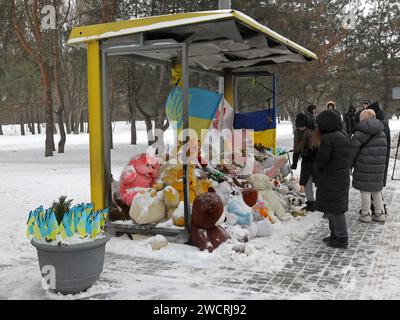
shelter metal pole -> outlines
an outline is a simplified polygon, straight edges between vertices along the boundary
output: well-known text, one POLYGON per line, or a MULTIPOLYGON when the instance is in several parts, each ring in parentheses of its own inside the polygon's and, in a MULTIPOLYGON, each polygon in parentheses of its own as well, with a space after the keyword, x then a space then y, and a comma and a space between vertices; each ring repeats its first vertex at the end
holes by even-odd
MULTIPOLYGON (((272 88, 272 97, 273 107, 276 113, 276 80, 276 75, 277 74, 273 73, 272 80, 273 81, 272 88)), ((276 127, 275 130, 275 134, 273 146, 273 151, 275 154, 276 146, 276 127)), ((276 115, 275 113, 275 119, 274 119, 276 122, 276 115)))
MULTIPOLYGON (((231 0, 219 0, 218 3, 218 9, 222 10, 225 9, 231 9, 231 0)), ((219 79, 219 92, 220 94, 224 94, 224 77, 220 76, 219 79)))
POLYGON ((189 188, 189 160, 185 149, 189 140, 188 134, 189 122, 189 80, 188 57, 188 46, 184 42, 181 53, 182 61, 182 74, 183 96, 183 141, 185 142, 183 156, 183 171, 184 211, 185 228, 190 234, 191 228, 191 222, 189 188))
POLYGON ((96 210, 104 208, 106 196, 104 154, 104 141, 103 120, 102 97, 102 61, 100 42, 96 40, 88 42, 87 53, 87 65, 88 87, 88 101, 89 123, 89 141, 90 165, 91 199, 95 206, 96 210))
POLYGON ((102 49, 102 84, 103 98, 102 102, 103 118, 104 144, 104 156, 105 178, 105 184, 106 182, 105 191, 105 205, 108 207, 111 203, 111 192, 112 194, 111 185, 111 151, 110 153, 111 145, 111 133, 109 104, 108 85, 108 59, 106 54, 102 49))

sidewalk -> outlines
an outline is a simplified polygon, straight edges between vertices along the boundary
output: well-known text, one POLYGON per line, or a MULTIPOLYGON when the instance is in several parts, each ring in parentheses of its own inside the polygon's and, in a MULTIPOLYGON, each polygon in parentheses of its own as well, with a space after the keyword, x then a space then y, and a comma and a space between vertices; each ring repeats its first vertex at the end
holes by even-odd
MULTIPOLYGON (((391 201, 400 197, 400 190, 388 187, 383 194, 390 210, 386 224, 371 223, 365 224, 358 221, 358 213, 357 201, 351 201, 352 207, 347 215, 349 232, 349 246, 347 250, 328 248, 321 240, 328 232, 327 221, 322 219, 318 227, 303 240, 301 245, 291 249, 291 256, 288 263, 279 271, 275 273, 250 272, 230 266, 222 266, 218 269, 195 267, 183 264, 152 259, 119 255, 108 253, 105 268, 98 286, 104 293, 96 293, 96 288, 92 289, 93 293, 82 294, 84 299, 121 298, 125 296, 149 299, 163 299, 178 298, 187 299, 218 298, 223 299, 224 292, 242 298, 263 299, 400 299, 400 280, 398 276, 400 267, 400 238, 398 234, 400 223, 399 204, 391 201), (192 279, 182 279, 181 274, 193 274, 192 279), (181 296, 175 290, 181 290, 185 287, 181 296)), ((352 190, 351 197, 359 197, 358 192, 352 190)))

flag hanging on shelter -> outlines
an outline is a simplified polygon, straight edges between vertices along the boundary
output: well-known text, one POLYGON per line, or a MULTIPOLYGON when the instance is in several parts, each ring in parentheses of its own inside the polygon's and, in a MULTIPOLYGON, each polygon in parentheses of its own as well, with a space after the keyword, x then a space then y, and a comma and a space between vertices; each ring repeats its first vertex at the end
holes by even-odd
POLYGON ((268 148, 275 150, 276 146, 276 120, 275 107, 270 109, 252 112, 242 113, 236 113, 234 120, 234 129, 250 129, 254 130, 254 143, 259 145, 259 143, 268 148))
MULTIPOLYGON (((222 97, 222 95, 216 92, 198 88, 189 88, 189 128, 195 130, 200 140, 202 140, 201 135, 201 130, 210 128, 211 123, 214 118, 222 97)), ((173 128, 179 132, 183 127, 183 89, 179 87, 174 87, 168 97, 166 104, 166 113, 168 120, 173 128)))

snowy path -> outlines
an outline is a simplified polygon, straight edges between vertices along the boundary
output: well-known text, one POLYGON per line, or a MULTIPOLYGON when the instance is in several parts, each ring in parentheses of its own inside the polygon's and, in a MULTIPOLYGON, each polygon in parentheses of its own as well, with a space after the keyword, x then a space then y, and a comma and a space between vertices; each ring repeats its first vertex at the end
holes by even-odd
MULTIPOLYGON (((99 281, 86 292, 73 296, 62 296, 46 292, 41 289, 41 281, 35 249, 31 247, 25 236, 25 220, 28 211, 42 203, 46 205, 60 194, 67 194, 78 202, 89 200, 89 188, 87 136, 71 136, 71 143, 65 155, 57 155, 52 159, 44 159, 42 152, 42 137, 26 137, 10 136, 0 137, 0 197, 2 201, 0 216, 0 298, 9 299, 229 299, 400 299, 400 237, 398 233, 400 225, 400 182, 389 180, 384 195, 389 211, 388 221, 383 225, 375 223, 363 224, 358 221, 359 192, 351 190, 350 210, 347 215, 350 239, 348 250, 330 249, 320 239, 328 233, 327 221, 322 219, 320 213, 311 214, 301 220, 278 226, 271 238, 259 238, 252 241, 255 253, 249 256, 233 254, 227 245, 211 255, 186 245, 172 244, 158 252, 149 249, 146 238, 138 237, 134 242, 124 236, 120 238, 113 238, 108 245, 104 270, 99 281)), ((126 143, 128 132, 123 126, 116 136, 116 147, 113 153, 113 169, 117 175, 131 149, 126 143)), ((291 147, 290 125, 283 123, 278 130, 279 144, 291 147)), ((400 131, 400 122, 391 122, 392 131, 400 131)))

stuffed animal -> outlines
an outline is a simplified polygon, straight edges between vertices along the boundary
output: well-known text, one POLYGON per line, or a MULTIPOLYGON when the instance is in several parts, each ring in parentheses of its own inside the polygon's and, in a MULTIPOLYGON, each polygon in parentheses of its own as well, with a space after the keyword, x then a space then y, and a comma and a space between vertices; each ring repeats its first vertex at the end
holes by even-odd
POLYGON ((214 189, 210 188, 208 192, 198 195, 193 202, 192 213, 192 231, 191 229, 190 237, 192 244, 196 246, 202 251, 206 249, 211 252, 230 237, 227 233, 220 225, 224 220, 223 207, 222 201, 216 193, 214 189))
MULTIPOLYGON (((183 167, 180 163, 176 165, 170 166, 164 170, 162 178, 164 185, 168 185, 176 189, 179 193, 179 198, 182 202, 184 197, 183 190, 183 167)), ((189 166, 189 194, 190 202, 192 203, 197 194, 198 195, 202 193, 207 192, 208 188, 212 186, 212 182, 206 179, 201 179, 199 180, 196 176, 194 166, 189 166)))
POLYGON ((129 213, 129 215, 134 222, 138 224, 143 224, 156 223, 161 221, 165 219, 165 206, 164 202, 157 197, 157 193, 155 189, 150 188, 140 192, 133 198, 129 213))
POLYGON ((157 158, 144 154, 140 154, 130 160, 128 164, 124 169, 121 174, 119 185, 119 191, 121 200, 128 206, 131 206, 132 201, 137 194, 139 190, 138 188, 148 188, 152 187, 156 180, 158 176, 159 164, 157 158))
POLYGON ((249 207, 253 207, 257 202, 258 198, 258 191, 253 188, 247 187, 249 188, 244 188, 242 191, 242 196, 244 201, 249 207))
POLYGON ((271 210, 273 214, 277 216, 278 219, 283 220, 287 220, 291 218, 291 215, 285 212, 284 206, 286 205, 286 202, 278 196, 278 195, 273 189, 274 185, 272 180, 268 176, 261 174, 254 174, 249 177, 249 181, 254 188, 258 191, 260 198, 267 202, 268 206, 271 210))
POLYGON ((180 201, 178 207, 175 209, 173 211, 171 215, 172 220, 174 225, 179 227, 183 227, 185 226, 184 211, 184 202, 182 201, 180 201))
POLYGON ((253 220, 253 214, 250 208, 242 201, 236 198, 232 198, 228 203, 227 209, 228 213, 229 214, 234 216, 228 218, 231 224, 238 224, 246 226, 250 226, 253 220))
POLYGON ((267 205, 265 201, 261 200, 258 200, 256 204, 252 207, 253 213, 253 218, 255 222, 261 221, 265 219, 267 219, 269 222, 274 223, 276 222, 276 218, 270 213, 270 210, 267 205))
POLYGON ((170 186, 167 186, 162 190, 158 192, 158 199, 163 200, 165 205, 167 214, 167 218, 170 219, 174 210, 179 206, 180 201, 179 196, 179 192, 174 188, 170 186))

